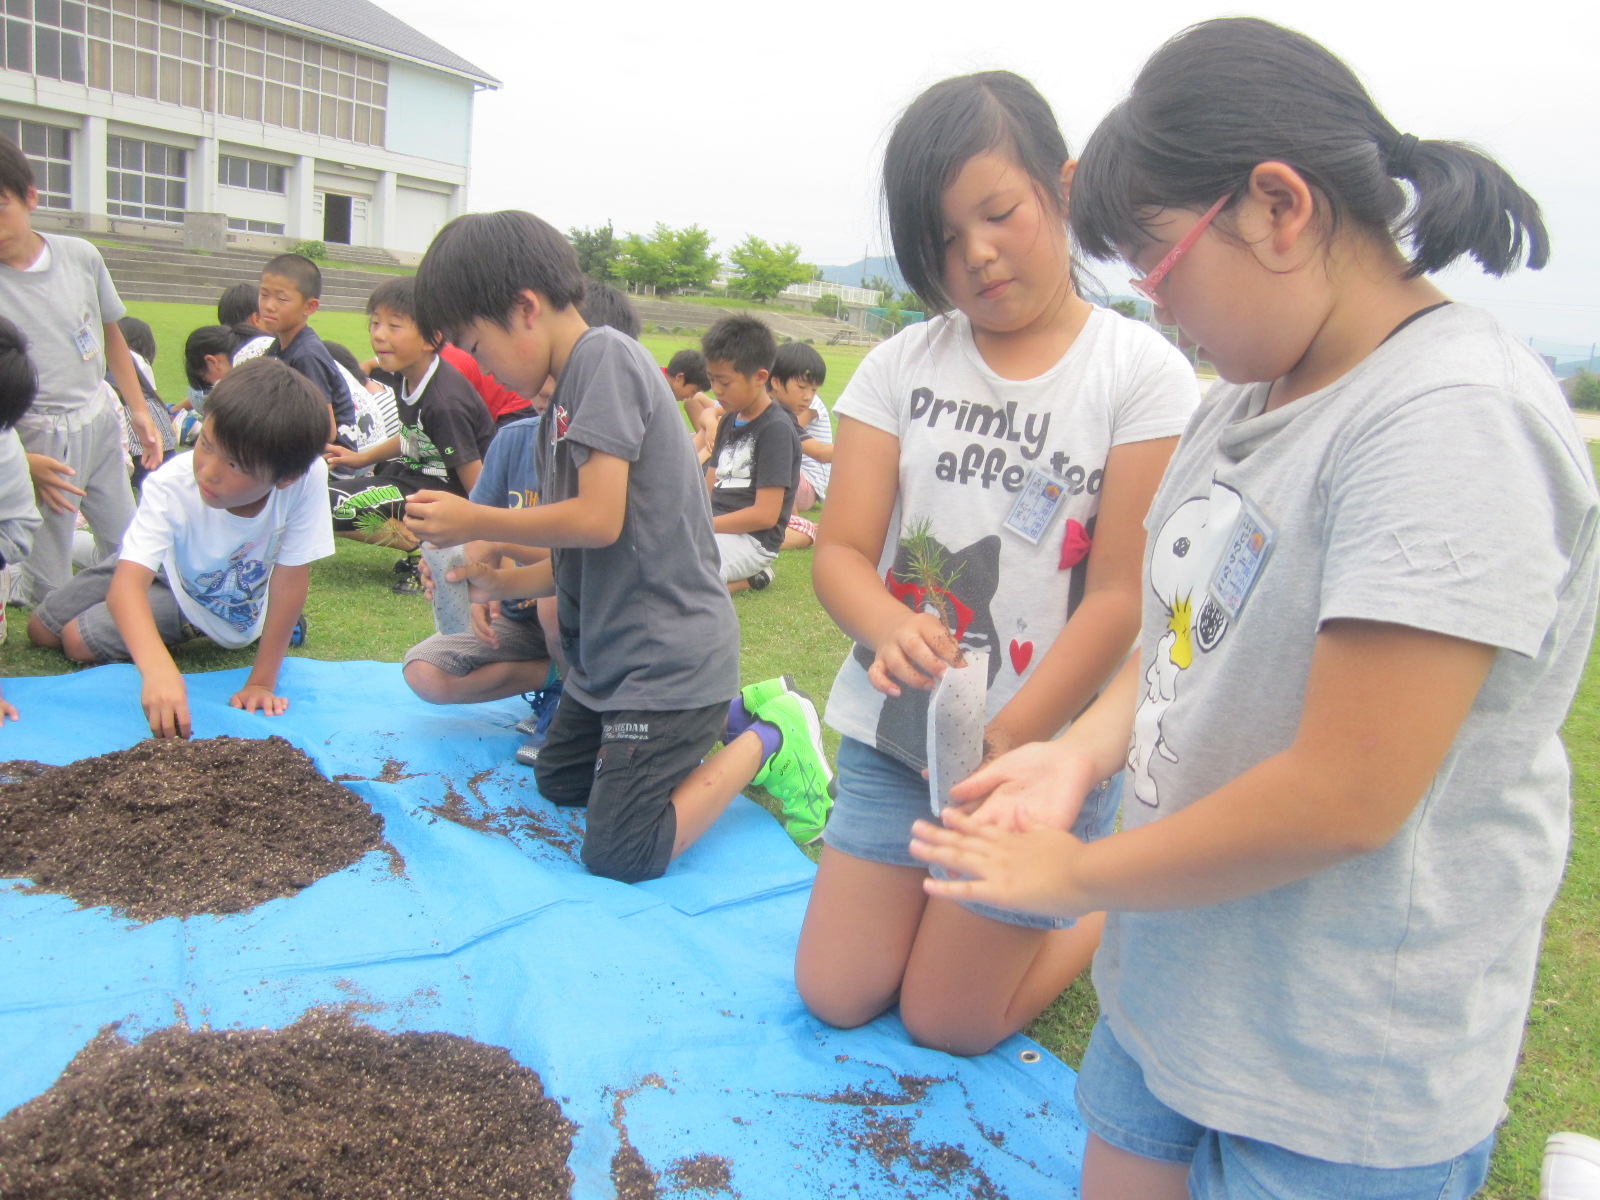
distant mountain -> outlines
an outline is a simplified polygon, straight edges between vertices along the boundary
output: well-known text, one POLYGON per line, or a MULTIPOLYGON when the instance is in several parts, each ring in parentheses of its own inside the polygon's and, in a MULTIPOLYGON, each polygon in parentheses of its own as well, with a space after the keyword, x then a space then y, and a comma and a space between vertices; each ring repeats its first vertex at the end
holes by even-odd
POLYGON ((818 267, 824 280, 848 286, 861 287, 865 281, 877 275, 889 280, 898 291, 905 291, 906 285, 898 269, 896 261, 892 256, 875 256, 846 265, 818 267))

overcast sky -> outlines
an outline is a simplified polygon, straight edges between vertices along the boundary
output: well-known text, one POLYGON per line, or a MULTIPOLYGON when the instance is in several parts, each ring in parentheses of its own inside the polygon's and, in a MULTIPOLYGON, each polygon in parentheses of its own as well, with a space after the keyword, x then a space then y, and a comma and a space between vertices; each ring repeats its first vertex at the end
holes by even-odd
POLYGON ((1393 123, 1416 136, 1467 139, 1488 148, 1543 205, 1553 244, 1551 267, 1500 281, 1459 268, 1441 281, 1456 298, 1487 304, 1521 335, 1586 345, 1600 339, 1600 20, 1590 0, 1444 4, 1342 0, 1332 4, 1265 2, 1244 10, 1165 1, 1029 4, 956 0, 856 4, 705 0, 531 4, 526 0, 377 0, 393 13, 503 81, 477 99, 471 203, 473 210, 525 207, 564 229, 613 222, 619 232, 699 223, 724 252, 750 232, 771 241, 796 241, 809 262, 838 265, 886 251, 876 193, 883 141, 897 114, 922 88, 949 75, 1002 66, 1025 75, 1048 97, 1075 152, 1157 45, 1187 23, 1242 12, 1279 21, 1316 37, 1353 65, 1393 123))

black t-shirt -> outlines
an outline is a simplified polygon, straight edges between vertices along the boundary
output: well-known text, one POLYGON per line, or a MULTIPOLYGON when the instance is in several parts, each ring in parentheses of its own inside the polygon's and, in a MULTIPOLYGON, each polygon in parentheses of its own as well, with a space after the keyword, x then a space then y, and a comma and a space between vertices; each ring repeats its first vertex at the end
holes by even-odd
POLYGON ((371 376, 394 389, 400 425, 401 457, 378 466, 379 473, 406 478, 422 487, 448 490, 464 496, 468 493, 459 478, 458 467, 482 460, 496 431, 483 400, 460 372, 445 360, 439 358, 415 394, 405 395, 405 383, 401 376, 378 370, 371 376))
POLYGON ((305 325, 295 336, 287 348, 277 341, 267 352, 309 379, 332 405, 338 430, 337 442, 348 449, 358 449, 358 430, 356 409, 343 374, 315 330, 305 325))
POLYGON ((715 481, 711 496, 714 516, 747 508, 755 503, 758 488, 783 486, 785 493, 781 511, 775 526, 751 533, 767 550, 776 553, 781 547, 793 505, 800 467, 800 440, 796 424, 789 412, 776 402, 769 402, 768 407, 758 416, 741 425, 734 414, 726 414, 719 422, 711 461, 715 469, 715 481))

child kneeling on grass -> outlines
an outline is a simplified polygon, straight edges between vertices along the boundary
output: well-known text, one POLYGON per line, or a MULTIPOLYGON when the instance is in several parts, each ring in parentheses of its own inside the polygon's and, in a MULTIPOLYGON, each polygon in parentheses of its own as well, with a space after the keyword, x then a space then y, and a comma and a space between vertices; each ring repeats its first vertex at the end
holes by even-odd
POLYGON ((737 691, 738 623, 718 570, 709 502, 689 436, 660 370, 638 343, 609 328, 590 328, 577 308, 585 287, 574 250, 554 227, 525 212, 501 212, 457 217, 437 235, 418 271, 419 324, 440 331, 522 396, 536 396, 549 377, 557 382, 536 443, 540 504, 514 509, 482 506, 441 491, 419 491, 408 502, 407 525, 417 537, 440 547, 476 540, 551 548, 549 561, 506 570, 475 561, 448 573, 451 581, 469 580, 475 602, 557 595, 561 649, 566 663, 563 696, 534 768, 540 793, 553 803, 589 807, 582 861, 593 873, 628 882, 656 878, 709 827, 744 786, 758 780, 783 802, 790 835, 805 843, 820 835, 831 798, 815 709, 806 698, 777 684, 737 691), (706 757, 719 738, 725 748, 706 757))
POLYGON ((287 710, 289 700, 275 694, 277 675, 292 637, 302 638, 310 562, 334 553, 323 450, 327 439, 327 401, 306 378, 276 361, 261 358, 236 368, 213 388, 195 450, 168 462, 148 476, 134 520, 123 539, 120 555, 79 573, 35 610, 27 632, 36 645, 62 649, 71 660, 88 664, 133 660, 144 678, 141 702, 155 737, 188 736, 192 732, 185 683, 167 648, 204 635, 226 648, 241 648, 260 638, 255 664, 245 685, 229 700, 233 707, 274 716, 287 710))

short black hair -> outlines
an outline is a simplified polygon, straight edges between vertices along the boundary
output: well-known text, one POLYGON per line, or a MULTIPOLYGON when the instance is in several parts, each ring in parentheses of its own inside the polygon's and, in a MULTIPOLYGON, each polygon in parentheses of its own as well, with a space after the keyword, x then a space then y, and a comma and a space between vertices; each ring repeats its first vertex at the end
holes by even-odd
MULTIPOLYGON (((1050 105, 1029 81, 1009 71, 988 71, 942 80, 921 93, 900 117, 886 144, 883 171, 883 198, 898 269, 912 289, 939 313, 954 307, 945 286, 946 258, 943 195, 970 159, 991 152, 1007 158, 1028 175, 1049 209, 1060 218, 1064 237, 1067 213, 1061 182, 1062 167, 1072 157, 1050 105)), ((1073 290, 1082 292, 1075 265, 1072 269, 1073 290)))
POLYGON ((250 322, 257 312, 259 299, 259 287, 246 283, 238 283, 224 290, 219 297, 217 308, 218 322, 226 327, 250 322))
POLYGON ((463 329, 480 318, 506 329, 525 289, 543 296, 559 311, 581 303, 587 285, 573 247, 559 231, 531 213, 514 210, 458 216, 443 227, 431 243, 417 272, 418 327, 428 334, 457 342, 463 329))
POLYGON ((26 337, 18 327, 5 317, 0 317, 0 430, 12 428, 26 413, 35 399, 37 388, 37 374, 27 352, 28 345, 26 337))
POLYGON ((826 364, 819 352, 812 345, 801 342, 791 341, 779 346, 773 359, 770 376, 772 382, 781 383, 798 377, 819 388, 826 379, 826 364))
POLYGON ((687 383, 703 391, 709 389, 711 385, 705 358, 700 352, 691 348, 687 348, 674 353, 666 368, 666 372, 669 377, 682 375, 687 383))
POLYGON ((341 343, 324 340, 323 344, 335 361, 355 378, 363 387, 368 381, 368 377, 355 354, 346 346, 341 343))
POLYGON ((777 350, 776 341, 769 327, 757 317, 737 312, 720 318, 702 336, 702 349, 707 363, 728 362, 743 376, 752 377, 759 370, 771 370, 777 350))
POLYGON ((579 305, 579 310, 586 323, 593 327, 608 326, 637 341, 641 331, 640 318, 627 296, 612 285, 588 278, 585 282, 585 294, 579 305))
POLYGON ((189 386, 196 391, 204 391, 212 385, 205 379, 206 357, 220 355, 231 359, 234 348, 234 333, 228 326, 219 324, 198 327, 187 336, 184 349, 184 363, 186 378, 189 386))
POLYGON ((288 281, 306 299, 320 299, 322 287, 321 273, 315 262, 303 255, 292 253, 285 253, 270 260, 262 269, 262 276, 275 275, 288 281))
POLYGON ((250 360, 229 372, 212 390, 204 413, 212 440, 244 469, 258 475, 270 474, 275 484, 303 476, 325 449, 328 437, 328 400, 305 376, 275 359, 262 357, 250 360))
POLYGON ((153 332, 149 323, 135 316, 127 315, 118 320, 117 324, 130 350, 140 355, 148 363, 153 365, 156 359, 157 348, 153 332))
POLYGON ((379 284, 369 295, 366 306, 366 312, 370 317, 381 307, 410 320, 417 325, 427 343, 435 350, 441 343, 441 339, 431 331, 424 329, 418 318, 417 285, 413 276, 393 276, 379 284))
POLYGON ((25 200, 29 191, 35 187, 35 178, 31 163, 17 144, 0 134, 0 195, 10 195, 21 201, 25 200))

